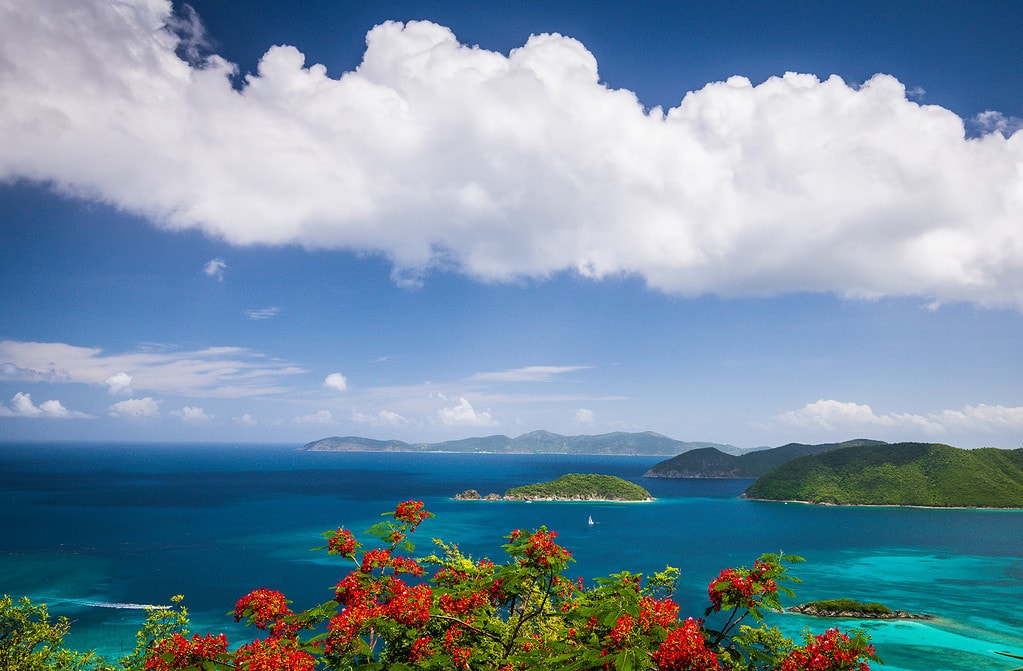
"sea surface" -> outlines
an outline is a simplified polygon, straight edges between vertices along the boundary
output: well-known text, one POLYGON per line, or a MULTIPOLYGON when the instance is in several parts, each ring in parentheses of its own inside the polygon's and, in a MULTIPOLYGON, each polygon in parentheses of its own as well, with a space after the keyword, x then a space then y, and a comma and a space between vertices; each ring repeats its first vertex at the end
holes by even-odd
POLYGON ((762 552, 781 552, 806 558, 790 572, 801 579, 796 601, 846 597, 936 616, 928 621, 836 621, 785 614, 770 619, 794 638, 805 628, 860 627, 869 633, 890 671, 1008 671, 1021 662, 993 654, 997 650, 1023 655, 1023 511, 814 506, 741 500, 738 496, 750 480, 646 480, 642 472, 662 458, 621 456, 368 453, 309 453, 289 445, 109 444, 0 444, 0 592, 49 604, 51 612, 74 620, 67 644, 115 658, 132 651, 145 604, 168 604, 172 595, 184 593, 195 631, 226 632, 237 643, 253 638, 227 615, 239 597, 258 586, 282 590, 298 610, 330 599, 333 585, 351 567, 312 549, 323 545, 322 532, 342 525, 357 532, 370 527, 399 501, 420 498, 435 515, 416 532, 417 554, 432 553, 431 537, 456 543, 465 554, 501 561, 504 538, 512 529, 547 526, 574 555, 571 575, 590 579, 625 570, 650 573, 672 564, 683 571, 677 598, 685 615, 700 616, 707 603, 706 585, 724 566, 751 565, 762 552), (472 487, 484 495, 572 472, 614 474, 646 487, 657 499, 649 504, 453 501, 455 493, 472 487))

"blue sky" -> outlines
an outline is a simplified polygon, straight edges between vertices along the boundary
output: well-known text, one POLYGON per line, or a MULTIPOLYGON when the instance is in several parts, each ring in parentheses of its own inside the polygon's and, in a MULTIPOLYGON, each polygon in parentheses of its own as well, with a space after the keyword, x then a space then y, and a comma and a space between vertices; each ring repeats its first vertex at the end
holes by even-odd
POLYGON ((424 2, 364 3, 197 0, 189 6, 157 0, 8 0, 0 12, 0 440, 178 440, 302 442, 344 434, 426 441, 544 429, 567 434, 642 431, 748 447, 864 437, 1012 448, 1023 445, 1023 235, 1023 4, 1014 2, 742 3, 560 3, 424 2))

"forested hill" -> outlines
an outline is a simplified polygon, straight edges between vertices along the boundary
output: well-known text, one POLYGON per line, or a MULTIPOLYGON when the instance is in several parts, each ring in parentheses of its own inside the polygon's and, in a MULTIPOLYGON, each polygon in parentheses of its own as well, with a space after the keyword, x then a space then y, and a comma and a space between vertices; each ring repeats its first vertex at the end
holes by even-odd
POLYGON ((497 435, 448 441, 436 443, 409 443, 397 440, 377 440, 355 436, 326 438, 306 444, 298 449, 310 451, 345 452, 457 452, 547 454, 674 455, 690 450, 709 447, 724 451, 738 453, 738 449, 730 445, 704 442, 688 442, 676 440, 654 432, 629 433, 618 432, 596 435, 565 436, 541 430, 535 431, 512 438, 502 435, 497 435))
POLYGON ((764 474, 745 491, 743 497, 755 499, 803 501, 815 503, 862 505, 905 505, 951 507, 1023 508, 1023 449, 1007 450, 988 448, 966 450, 940 444, 901 443, 885 445, 860 445, 792 460, 764 474))
POLYGON ((753 478, 758 477, 773 468, 798 457, 825 452, 858 445, 885 445, 882 441, 858 439, 844 442, 812 445, 793 443, 778 447, 750 452, 738 455, 725 453, 712 447, 692 450, 654 465, 645 473, 643 477, 670 478, 753 478))

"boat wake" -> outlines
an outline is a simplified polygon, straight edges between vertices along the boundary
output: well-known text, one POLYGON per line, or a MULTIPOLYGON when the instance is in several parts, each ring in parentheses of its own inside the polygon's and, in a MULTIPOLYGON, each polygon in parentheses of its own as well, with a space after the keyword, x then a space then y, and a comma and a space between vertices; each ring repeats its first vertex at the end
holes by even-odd
POLYGON ((133 610, 169 610, 172 606, 162 605, 116 602, 110 602, 86 599, 68 598, 47 598, 43 597, 38 600, 51 604, 56 603, 62 603, 78 605, 88 607, 133 610))

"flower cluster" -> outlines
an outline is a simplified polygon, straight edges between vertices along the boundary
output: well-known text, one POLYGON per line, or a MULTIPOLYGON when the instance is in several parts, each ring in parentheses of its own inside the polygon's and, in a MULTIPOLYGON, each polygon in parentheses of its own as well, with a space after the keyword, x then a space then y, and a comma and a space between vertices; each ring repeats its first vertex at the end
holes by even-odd
POLYGON ((717 655, 706 647, 706 641, 702 631, 702 622, 689 617, 678 627, 670 631, 662 644, 652 655, 659 671, 718 671, 719 667, 717 655))
POLYGON ((398 504, 394 513, 394 519, 407 525, 409 532, 414 531, 422 521, 426 519, 430 514, 424 508, 424 503, 421 501, 414 501, 410 500, 398 504))
POLYGON ((730 568, 722 570, 717 578, 713 579, 708 587, 708 594, 715 612, 725 609, 755 607, 765 595, 775 594, 778 590, 777 582, 772 576, 779 568, 773 563, 757 560, 753 569, 739 568, 730 568))
POLYGON ((234 657, 235 667, 247 671, 315 671, 316 663, 313 656, 297 647, 297 643, 293 640, 286 638, 271 637, 265 640, 257 639, 239 648, 235 653, 234 657))
POLYGON ((227 637, 223 634, 216 635, 208 634, 204 636, 195 633, 190 639, 179 633, 175 633, 169 638, 154 642, 151 655, 147 659, 145 665, 145 671, 170 671, 198 667, 204 663, 213 661, 226 652, 228 645, 227 637))
POLYGON ((265 629, 269 626, 272 632, 279 632, 287 627, 284 618, 293 615, 286 598, 281 592, 264 588, 259 588, 242 597, 236 604, 234 611, 235 622, 245 618, 258 629, 265 629))
POLYGON ((780 671, 869 671, 868 660, 877 659, 875 648, 859 636, 852 638, 833 627, 822 634, 809 637, 805 646, 792 650, 780 667, 780 671))
POLYGON ((354 557, 356 551, 361 545, 355 538, 351 531, 339 527, 333 534, 328 537, 328 553, 340 555, 349 558, 354 557))

